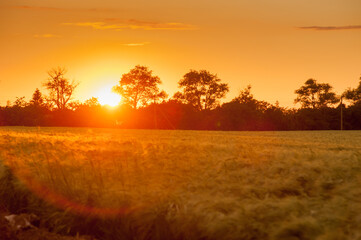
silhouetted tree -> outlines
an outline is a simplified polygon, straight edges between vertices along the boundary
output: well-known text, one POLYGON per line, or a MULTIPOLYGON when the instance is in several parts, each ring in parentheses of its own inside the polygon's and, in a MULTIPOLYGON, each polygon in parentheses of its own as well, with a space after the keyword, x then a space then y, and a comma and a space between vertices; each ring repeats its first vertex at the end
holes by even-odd
POLYGON ((96 107, 100 107, 101 105, 98 100, 99 99, 95 97, 91 97, 91 98, 86 100, 84 103, 84 105, 91 108, 96 107))
POLYGON ((49 107, 45 101, 39 89, 37 88, 34 92, 32 98, 27 106, 23 111, 25 113, 25 117, 23 120, 24 125, 31 126, 39 126, 44 125, 46 124, 46 120, 49 116, 50 112, 49 107))
POLYGON ((263 101, 259 101, 255 99, 251 93, 251 87, 250 85, 240 92, 239 96, 235 97, 231 102, 223 104, 222 107, 222 120, 225 130, 262 130, 262 117, 269 104, 263 101))
POLYGON ((298 95, 296 99, 295 98, 295 103, 301 103, 302 107, 305 108, 314 108, 327 107, 330 105, 337 103, 339 101, 334 92, 332 92, 332 87, 330 84, 324 83, 317 83, 317 81, 313 79, 308 79, 302 87, 294 91, 298 95))
POLYGON ((344 95, 346 99, 350 100, 354 103, 359 102, 361 99, 361 78, 360 76, 360 81, 358 87, 353 89, 350 88, 345 91, 343 95, 344 95))
POLYGON ((259 101, 255 99, 251 93, 251 85, 248 85, 245 89, 240 91, 239 95, 232 100, 232 101, 237 102, 244 104, 252 104, 256 105, 259 101))
POLYGON ((71 100, 74 90, 78 86, 64 77, 66 71, 62 68, 53 69, 48 72, 49 78, 44 85, 50 92, 48 100, 43 97, 39 89, 36 89, 30 101, 26 102, 24 97, 17 97, 13 103, 8 100, 7 107, 0 107, 0 125, 19 126, 52 126, 93 127, 142 128, 167 129, 220 130, 330 130, 339 129, 341 124, 340 112, 342 108, 344 129, 361 129, 361 77, 358 87, 353 89, 349 88, 343 93, 343 97, 352 101, 352 104, 348 106, 340 104, 336 107, 331 105, 339 102, 330 85, 323 83, 319 84, 313 79, 307 80, 303 86, 295 91, 297 95, 296 103, 303 104, 301 109, 291 109, 281 108, 278 104, 272 105, 266 102, 255 99, 251 91, 251 86, 247 86, 239 95, 232 100, 219 106, 219 101, 228 91, 228 86, 215 76, 204 70, 198 71, 190 70, 179 82, 180 92, 177 92, 171 100, 165 101, 166 93, 158 88, 160 81, 147 67, 137 66, 128 73, 123 75, 118 85, 114 87, 115 91, 122 94, 125 103, 110 110, 100 105, 97 98, 92 97, 83 103, 71 100))
POLYGON ((44 85, 49 91, 48 101, 50 101, 57 109, 62 110, 66 109, 68 104, 72 97, 75 89, 78 85, 79 84, 73 81, 71 83, 64 75, 66 74, 66 70, 65 68, 57 67, 59 68, 54 68, 48 72, 48 78, 44 85))
POLYGON ((345 108, 344 115, 344 129, 356 130, 360 130, 361 128, 361 101, 356 101, 346 109, 345 108))
POLYGON ((167 97, 165 91, 160 91, 157 85, 162 83, 158 76, 153 76, 151 70, 144 66, 137 65, 135 68, 131 69, 129 73, 123 74, 119 83, 120 84, 113 87, 113 91, 121 95, 125 103, 130 104, 135 110, 139 106, 147 106, 151 102, 156 102, 158 99, 167 97))
POLYGON ((25 100, 25 96, 21 97, 16 97, 16 101, 15 99, 13 106, 15 107, 22 108, 27 106, 27 102, 25 100))
POLYGON ((262 101, 256 100, 251 92, 251 85, 248 85, 245 89, 240 91, 239 96, 235 97, 232 101, 233 102, 237 102, 241 104, 249 106, 248 107, 248 108, 258 110, 262 112, 266 110, 270 105, 270 104, 264 101, 262 101))
POLYGON ((35 91, 36 92, 34 92, 31 100, 30 101, 30 105, 36 106, 39 107, 43 105, 44 103, 44 99, 39 89, 37 87, 35 91))
POLYGON ((72 101, 68 103, 67 108, 68 109, 74 111, 75 111, 80 108, 81 108, 83 104, 78 100, 74 100, 76 101, 72 101))
POLYGON ((222 81, 216 75, 204 70, 197 71, 191 70, 184 75, 182 79, 178 83, 179 87, 183 90, 174 94, 173 98, 181 102, 193 105, 195 107, 199 110, 207 110, 214 109, 219 103, 219 99, 223 98, 229 90, 228 85, 224 83, 219 83, 222 81))
POLYGON ((157 104, 158 102, 158 100, 166 101, 165 100, 168 96, 168 95, 163 89, 162 91, 158 92, 160 91, 156 91, 153 95, 152 97, 153 101, 153 104, 157 104))

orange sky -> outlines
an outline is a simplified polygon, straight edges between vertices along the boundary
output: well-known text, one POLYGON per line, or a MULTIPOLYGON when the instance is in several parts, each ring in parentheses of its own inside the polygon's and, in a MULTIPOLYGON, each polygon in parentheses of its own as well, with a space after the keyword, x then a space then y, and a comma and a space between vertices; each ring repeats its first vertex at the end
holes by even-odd
POLYGON ((138 64, 147 66, 164 81, 161 87, 171 96, 177 89, 177 81, 190 69, 206 69, 216 74, 231 87, 225 102, 235 97, 240 90, 251 84, 255 98, 273 103, 278 100, 281 106, 293 107, 294 90, 298 88, 309 78, 314 78, 321 82, 330 83, 339 94, 349 87, 356 87, 361 73, 361 0, 259 0, 255 1, 237 0, 194 0, 172 1, 158 0, 154 1, 144 0, 122 1, 116 0, 88 1, 52 0, 6 0, 0 2, 0 105, 5 106, 7 100, 14 101, 16 97, 25 96, 28 101, 35 89, 39 88, 45 93, 42 83, 48 78, 46 72, 54 67, 63 66, 69 70, 67 76, 80 82, 74 98, 83 101, 95 95, 102 86, 117 83, 122 75, 138 64))

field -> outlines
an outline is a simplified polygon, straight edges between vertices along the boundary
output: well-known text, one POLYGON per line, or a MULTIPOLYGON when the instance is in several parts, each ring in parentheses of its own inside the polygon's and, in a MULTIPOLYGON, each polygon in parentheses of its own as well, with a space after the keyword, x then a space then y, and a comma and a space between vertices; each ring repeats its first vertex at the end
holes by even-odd
POLYGON ((40 216, 51 231, 74 235, 78 233, 91 235, 101 239, 301 239, 361 239, 361 131, 269 132, 228 132, 130 130, 71 128, 0 128, 0 207, 12 212, 33 212, 40 216))

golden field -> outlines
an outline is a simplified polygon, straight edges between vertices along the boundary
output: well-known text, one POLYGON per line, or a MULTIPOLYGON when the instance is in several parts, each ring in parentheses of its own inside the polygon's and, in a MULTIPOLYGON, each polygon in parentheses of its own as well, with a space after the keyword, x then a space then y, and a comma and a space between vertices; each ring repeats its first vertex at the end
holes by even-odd
POLYGON ((1 162, 0 205, 8 209, 19 207, 18 211, 30 211, 40 215, 50 229, 57 232, 75 234, 79 232, 92 235, 100 239, 320 239, 361 239, 361 131, 263 132, 232 132, 137 130, 71 128, 42 128, 6 127, 0 129, 0 158, 1 162))

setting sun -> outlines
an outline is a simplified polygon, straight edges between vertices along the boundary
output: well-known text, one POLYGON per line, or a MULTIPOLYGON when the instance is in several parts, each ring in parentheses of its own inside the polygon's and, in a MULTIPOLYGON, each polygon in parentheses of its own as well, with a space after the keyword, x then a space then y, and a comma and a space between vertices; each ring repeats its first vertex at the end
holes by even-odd
POLYGON ((113 92, 112 91, 112 85, 108 85, 103 87, 97 92, 96 97, 97 97, 100 104, 103 105, 108 105, 113 107, 118 105, 121 100, 121 96, 120 95, 113 92))

